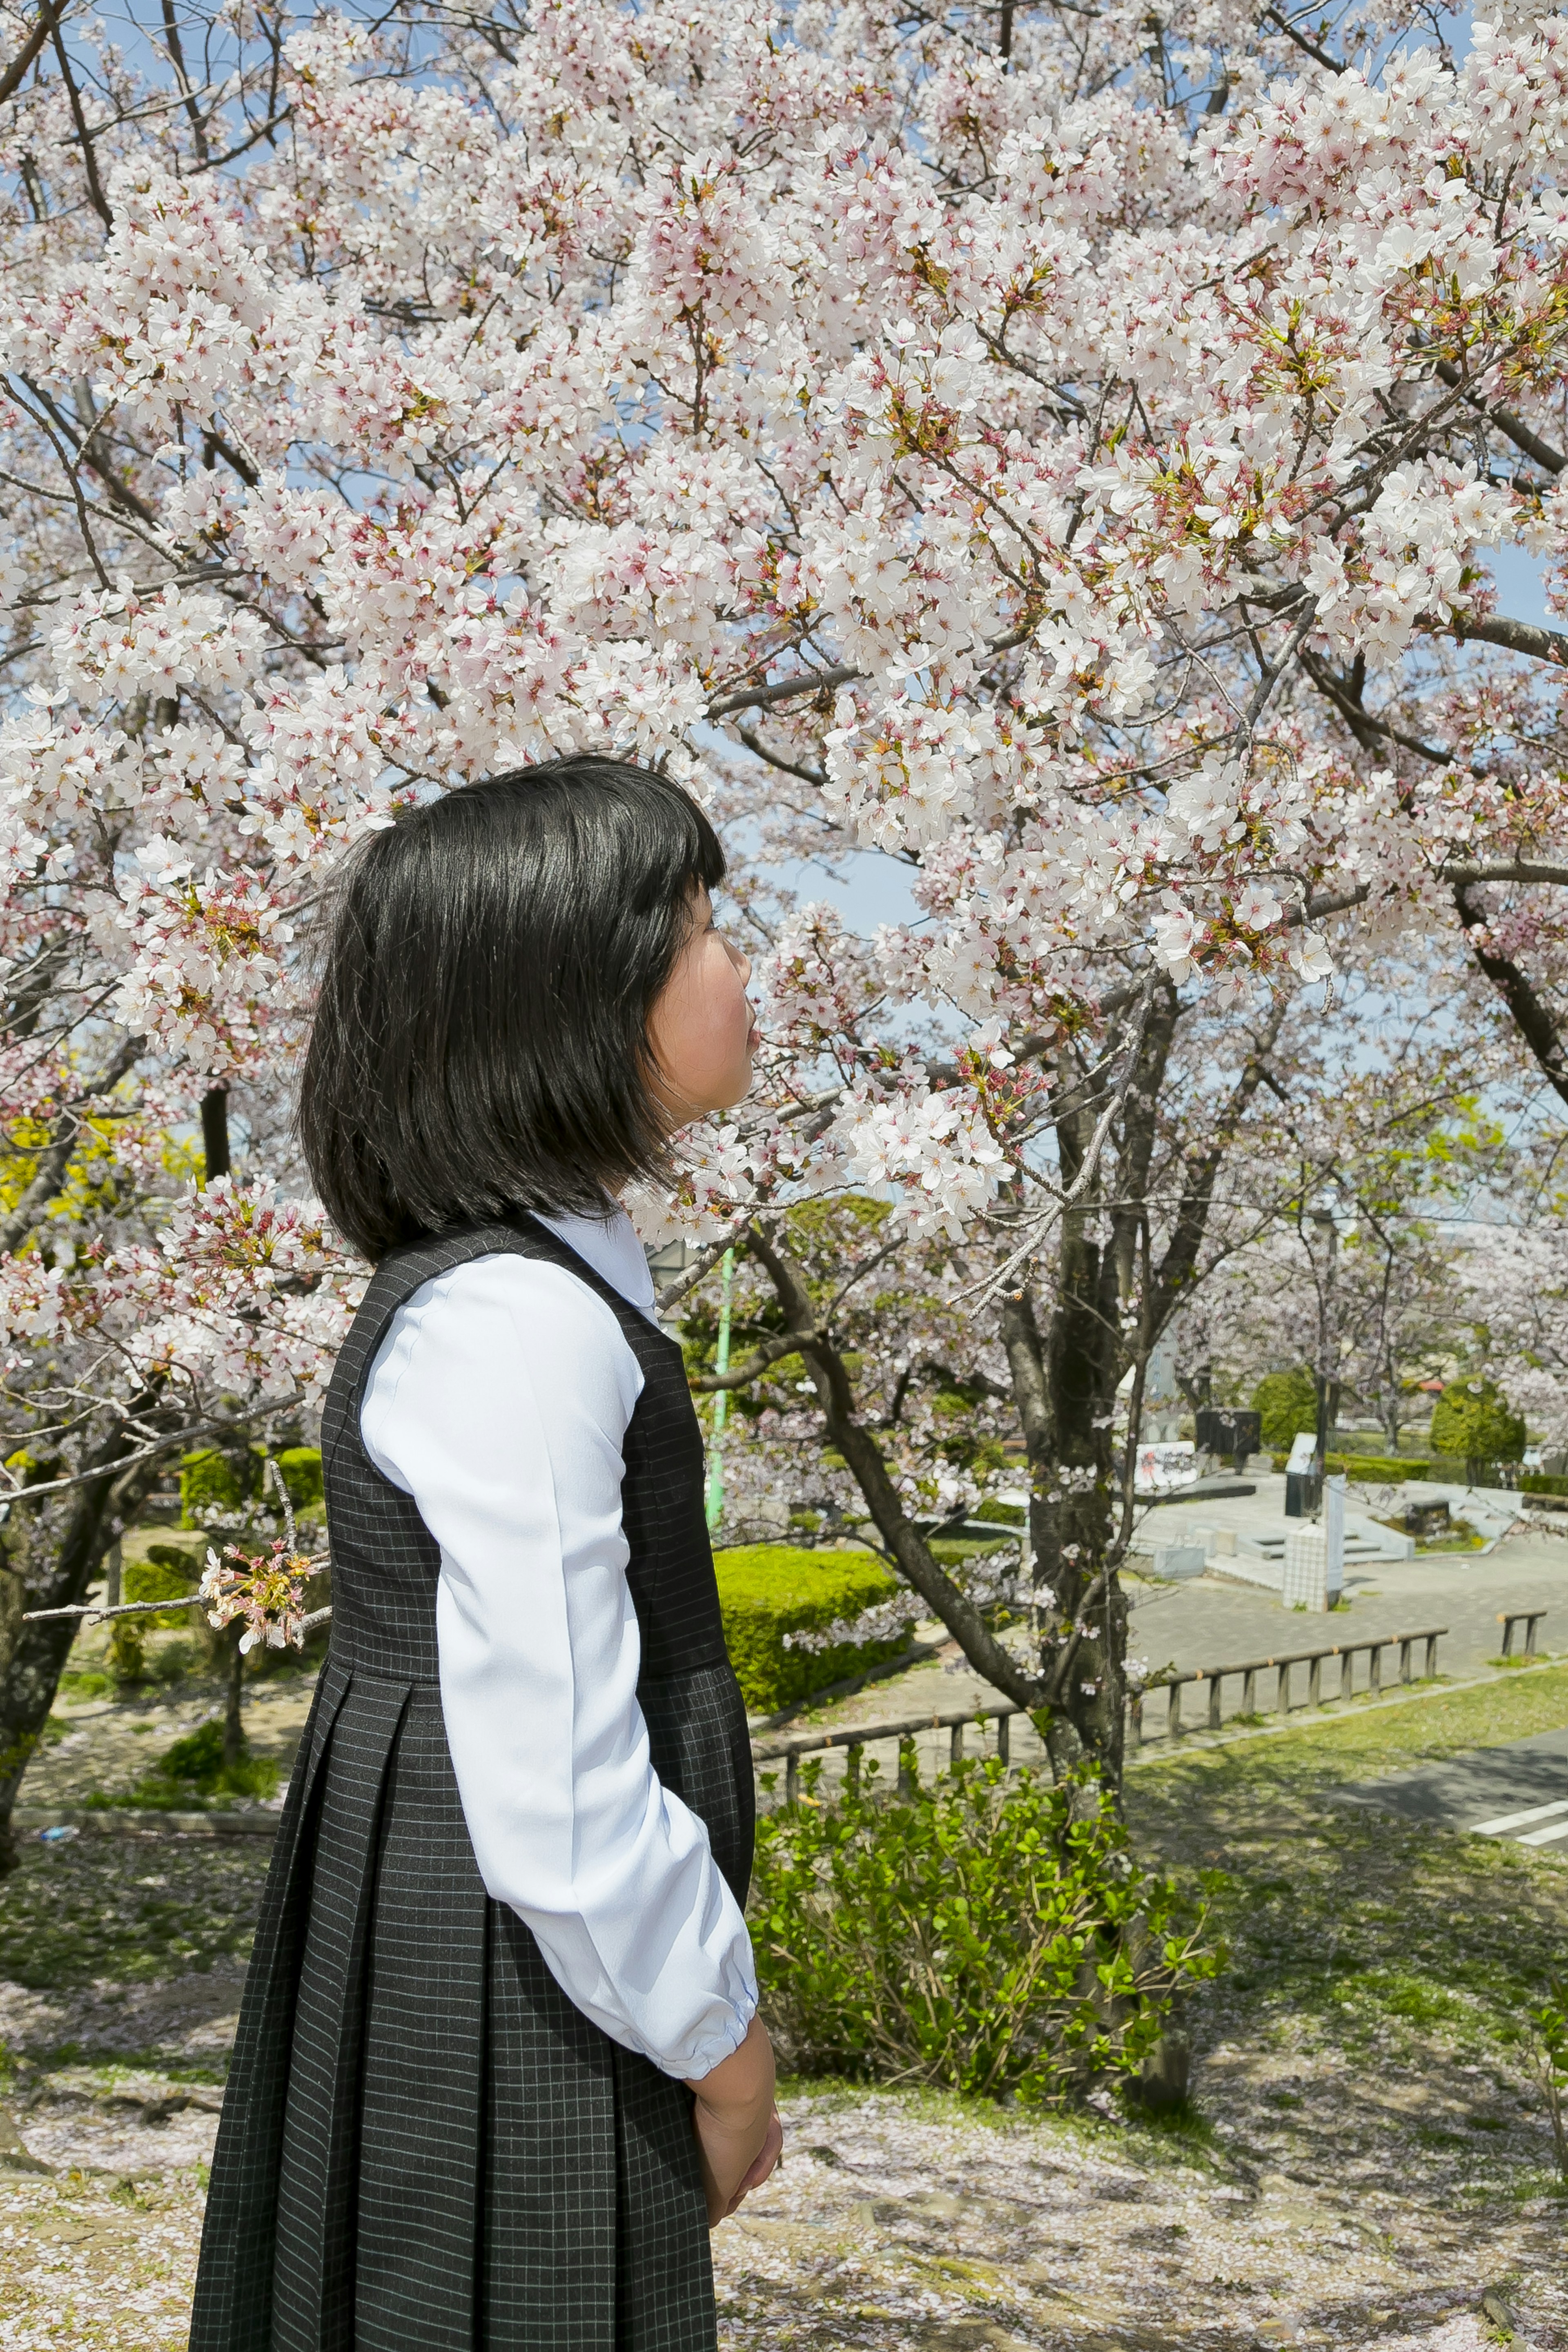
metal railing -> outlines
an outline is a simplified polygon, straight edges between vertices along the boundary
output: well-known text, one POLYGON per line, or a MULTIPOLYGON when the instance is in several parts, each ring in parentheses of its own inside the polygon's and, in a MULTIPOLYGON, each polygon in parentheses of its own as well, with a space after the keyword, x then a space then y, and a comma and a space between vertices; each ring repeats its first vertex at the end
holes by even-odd
MULTIPOLYGON (((1300 1707, 1323 1705, 1322 1666, 1340 1659, 1339 1702, 1354 1696, 1354 1659, 1364 1654, 1369 1661, 1364 1696, 1382 1693, 1382 1652, 1398 1648, 1400 1683, 1413 1682, 1415 1645, 1425 1643, 1424 1678, 1436 1675, 1436 1643, 1449 1630, 1445 1627, 1376 1637, 1207 1669, 1194 1669, 1162 1675, 1128 1699, 1128 1740, 1135 1748, 1145 1742, 1144 1702, 1155 1689, 1169 1693, 1164 1738, 1174 1741, 1199 1726, 1184 1724, 1182 1693, 1190 1686, 1208 1685, 1207 1729, 1223 1727, 1223 1685, 1228 1677, 1242 1677, 1242 1716, 1256 1715, 1258 1675, 1275 1673, 1274 1712, 1282 1717, 1300 1707), (1308 1667, 1306 1696, 1296 1700, 1291 1679, 1295 1667, 1308 1667)), ((858 1787, 866 1746, 896 1739, 900 1749, 899 1786, 907 1790, 916 1773, 914 1741, 922 1732, 948 1729, 950 1760, 962 1759, 968 1727, 995 1725, 995 1755, 1005 1766, 1009 1764, 1011 1719, 1029 1710, 1004 1700, 994 1705, 933 1711, 879 1723, 793 1734, 774 1733, 751 1742, 754 1767, 781 1760, 785 1768, 784 1801, 797 1801, 801 1759, 841 1749, 846 1755, 846 1784, 858 1787)))

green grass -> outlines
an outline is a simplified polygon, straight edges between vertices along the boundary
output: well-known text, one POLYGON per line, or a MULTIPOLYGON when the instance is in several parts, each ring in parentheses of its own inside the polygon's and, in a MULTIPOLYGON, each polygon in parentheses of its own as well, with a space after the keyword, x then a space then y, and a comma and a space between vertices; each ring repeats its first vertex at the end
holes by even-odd
POLYGON ((1444 1694, 1415 1705, 1313 1723, 1269 1739, 1245 1741, 1148 1766, 1129 1780, 1129 1811, 1139 1841, 1212 1902, 1211 1925, 1226 1941, 1231 1965, 1198 2002, 1211 2038, 1246 2013, 1285 2043, 1336 2051, 1356 2065, 1424 2066, 1436 2051, 1510 2076, 1520 2064, 1520 2013, 1568 1949, 1568 1873, 1559 1861, 1518 1846, 1333 1804, 1334 1789, 1568 1724, 1568 1671, 1549 1668, 1537 1675, 1444 1694))

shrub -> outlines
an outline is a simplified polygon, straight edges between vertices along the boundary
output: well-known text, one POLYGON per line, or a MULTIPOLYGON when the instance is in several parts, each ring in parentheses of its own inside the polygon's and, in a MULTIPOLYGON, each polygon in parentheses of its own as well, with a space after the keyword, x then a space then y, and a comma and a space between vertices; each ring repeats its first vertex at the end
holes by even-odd
POLYGON ((324 1507, 323 1472, 321 1450, 317 1447, 299 1446, 282 1450, 275 1457, 295 1511, 302 1516, 320 1516, 324 1507))
POLYGON ((924 2084, 1033 2105, 1062 2103, 1106 2076, 1132 2076, 1153 2046, 1181 1988, 1216 1971, 1219 1956, 1201 1943, 1202 1923, 1180 1920, 1173 1887, 1133 1860, 1125 1827, 1094 1782, 1052 1785, 991 1761, 958 1764, 925 1789, 880 1798, 870 1765, 862 1790, 819 1802, 820 1769, 803 1770, 805 1801, 761 1820, 750 1916, 763 2004, 788 2065, 799 2074, 924 2084))
MULTIPOLYGON (((205 1527, 212 1518, 234 1515, 248 1503, 265 1511, 277 1511, 276 1491, 265 1474, 266 1451, 256 1445, 231 1453, 209 1447, 183 1456, 181 1473, 182 1525, 191 1528, 205 1527)), ((284 1448, 274 1456, 295 1511, 303 1516, 320 1516, 323 1507, 323 1479, 321 1450, 303 1445, 284 1448)))
POLYGON ((1560 1474, 1527 1473, 1521 1478, 1520 1486, 1522 1492, 1560 1496, 1568 1495, 1568 1477, 1560 1474))
POLYGON ((204 1528, 211 1517, 237 1512, 249 1494, 249 1481, 233 1458, 211 1447, 182 1456, 180 1480, 183 1527, 189 1528, 204 1528))
POLYGON ((1391 1484, 1409 1480, 1419 1481, 1432 1475, 1432 1465, 1426 1461, 1397 1456, 1361 1455, 1340 1456, 1330 1455, 1327 1466, 1331 1473, 1344 1472, 1352 1482, 1358 1480, 1369 1483, 1391 1484))
POLYGON ((1511 1412, 1505 1399, 1491 1381, 1474 1379, 1449 1383, 1437 1401, 1432 1415, 1431 1444, 1436 1453, 1482 1461, 1516 1462, 1522 1458, 1526 1437, 1525 1419, 1511 1412))
POLYGON ((1271 1451, 1289 1452, 1295 1437, 1301 1433, 1314 1433, 1317 1425, 1317 1402, 1314 1377, 1306 1367, 1299 1367, 1291 1370, 1268 1373, 1260 1380, 1253 1394, 1252 1406, 1261 1416, 1261 1444, 1271 1451))
POLYGON ((140 1621, 132 1616, 111 1620, 106 1655, 107 1668, 117 1683, 132 1684, 140 1682, 144 1676, 146 1668, 144 1638, 140 1621))
MULTIPOLYGON (((223 1757, 224 1726, 215 1717, 175 1742, 154 1765, 150 1779, 167 1785, 182 1795, 192 1792, 204 1796, 223 1792, 260 1795, 270 1794, 276 1784, 279 1770, 275 1760, 246 1755, 226 1767, 223 1757)), ((138 1795, 145 1802, 146 1782, 138 1795)))
MULTIPOLYGON (((195 1553, 169 1544, 150 1545, 143 1560, 125 1562, 121 1580, 122 1600, 130 1604, 194 1596, 200 1580, 202 1563, 195 1553)), ((144 1628, 191 1629, 195 1621, 189 1607, 147 1613, 140 1622, 144 1628)))
POLYGON ((275 1791, 279 1771, 275 1759, 246 1755, 226 1767, 223 1758, 224 1727, 213 1718, 173 1744, 130 1794, 112 1797, 98 1794, 86 1801, 93 1810, 178 1810, 203 1805, 215 1796, 232 1795, 267 1797, 275 1791))
MULTIPOLYGON (((1417 1481, 1443 1475, 1431 1462, 1408 1457, 1329 1454, 1325 1462, 1328 1475, 1345 1474, 1352 1483, 1393 1484, 1409 1480, 1417 1481)), ((1283 1452, 1275 1456, 1274 1468, 1283 1470, 1288 1457, 1283 1452)))
POLYGON ((896 1601, 906 1590, 870 1554, 759 1545, 720 1550, 715 1560, 727 1643, 748 1707, 753 1712, 771 1713, 826 1685, 897 1657, 908 1647, 918 1610, 911 1595, 907 1618, 897 1619, 888 1637, 858 1642, 842 1640, 815 1650, 785 1645, 784 1635, 793 1633, 817 1633, 896 1601))

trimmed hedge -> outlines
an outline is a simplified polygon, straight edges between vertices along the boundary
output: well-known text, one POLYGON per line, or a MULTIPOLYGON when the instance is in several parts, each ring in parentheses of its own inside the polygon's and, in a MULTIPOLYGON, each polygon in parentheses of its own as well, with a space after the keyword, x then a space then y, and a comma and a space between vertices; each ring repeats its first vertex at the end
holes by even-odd
POLYGON ((1527 1473, 1521 1478, 1520 1484, 1521 1492, 1560 1496, 1568 1495, 1568 1477, 1560 1474, 1527 1473))
POLYGON ((866 1553, 807 1549, 780 1545, 755 1545, 720 1550, 714 1559, 727 1644, 749 1711, 770 1714, 832 1683, 853 1676, 898 1656, 908 1647, 919 1608, 911 1594, 908 1622, 900 1636, 859 1644, 842 1643, 817 1652, 784 1646, 785 1633, 823 1628, 897 1596, 904 1589, 873 1556, 866 1553))
MULTIPOLYGON (((1426 1459, 1330 1454, 1325 1464, 1329 1475, 1345 1475, 1352 1481, 1379 1484, 1392 1484, 1447 1475, 1426 1459)), ((1279 1453, 1273 1457, 1276 1470, 1283 1469, 1289 1457, 1279 1453)))
MULTIPOLYGON (((254 1446, 243 1456, 231 1455, 212 1448, 198 1450, 182 1457, 180 1482, 183 1526, 188 1528, 204 1528, 211 1517, 238 1512, 248 1500, 275 1507, 275 1492, 269 1487, 262 1494, 264 1452, 254 1446)), ((319 1516, 324 1505, 321 1449, 300 1445, 283 1450, 275 1456, 296 1512, 319 1516)))
POLYGON ((183 1455, 180 1467, 181 1523, 185 1528, 200 1529, 212 1516, 231 1514, 240 1508, 247 1492, 233 1462, 216 1449, 204 1449, 183 1455))
MULTIPOLYGON (((127 1604, 178 1600, 195 1594, 200 1580, 202 1563, 196 1554, 168 1544, 153 1544, 143 1560, 126 1562, 121 1575, 121 1596, 127 1604)), ((188 1607, 157 1612, 137 1621, 142 1628, 196 1629, 201 1622, 188 1607)))

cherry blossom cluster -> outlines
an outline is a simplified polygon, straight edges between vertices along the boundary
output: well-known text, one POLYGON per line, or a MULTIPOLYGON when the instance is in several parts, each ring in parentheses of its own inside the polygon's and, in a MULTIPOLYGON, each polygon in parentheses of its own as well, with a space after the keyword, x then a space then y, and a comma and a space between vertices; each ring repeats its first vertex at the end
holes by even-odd
POLYGON ((1556 685, 1568 638, 1502 612, 1489 559, 1512 547, 1568 583, 1562 388, 1568 261, 1564 19, 1524 5, 1478 23, 1466 57, 1417 42, 1382 0, 1342 63, 1235 4, 1017 14, 1004 59, 994 8, 955 8, 914 30, 886 1, 552 0, 514 40, 461 20, 315 10, 272 53, 234 16, 232 68, 205 130, 153 52, 132 62, 84 24, 64 53, 95 90, 90 177, 54 51, 0 103, 5 714, 0 728, 0 947, 9 994, 49 1008, 20 1018, 28 1152, 75 1131, 84 1088, 128 1053, 100 1107, 143 1138, 133 1185, 68 1236, 30 1227, 0 1262, 0 1326, 13 1355, 68 1341, 127 1381, 199 1362, 245 1399, 314 1394, 347 1298, 332 1239, 276 1238, 309 1256, 282 1281, 230 1195, 192 1211, 189 1162, 153 1169, 153 1135, 186 1136, 212 1088, 249 1108, 246 1190, 294 1189, 282 1098, 308 1005, 307 932, 344 848, 426 795, 571 749, 656 760, 724 813, 742 863, 875 850, 906 873, 917 913, 858 941, 826 908, 753 908, 765 1055, 745 1113, 689 1138, 678 1195, 650 1211, 712 1238, 759 1203, 874 1187, 913 1240, 962 1237, 1053 1187, 1050 1090, 1033 1075, 1065 1039, 1125 1037, 1128 998, 1156 973, 1237 1011, 1436 931, 1485 940, 1561 955, 1555 889, 1568 765, 1556 685))
POLYGON ((218 1632, 239 1620, 245 1624, 237 1643, 242 1654, 258 1646, 279 1648, 302 1645, 306 1583, 320 1563, 290 1550, 280 1538, 266 1554, 251 1556, 236 1546, 226 1546, 222 1558, 209 1549, 198 1590, 210 1625, 218 1632))

